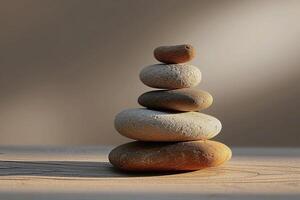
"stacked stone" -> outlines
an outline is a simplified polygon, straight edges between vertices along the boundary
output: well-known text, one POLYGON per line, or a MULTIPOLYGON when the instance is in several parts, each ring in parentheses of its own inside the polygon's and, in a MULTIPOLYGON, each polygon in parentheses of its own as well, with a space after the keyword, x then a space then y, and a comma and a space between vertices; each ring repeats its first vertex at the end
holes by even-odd
POLYGON ((145 85, 164 90, 156 90, 144 93, 138 99, 139 104, 147 108, 141 108, 124 110, 115 117, 115 128, 121 135, 138 141, 124 144, 112 150, 109 155, 110 162, 116 167, 122 170, 131 171, 186 171, 218 166, 231 158, 231 150, 225 145, 219 142, 209 140, 218 134, 221 130, 222 126, 219 120, 211 116, 198 112, 212 105, 213 100, 212 96, 207 92, 193 88, 199 84, 201 80, 201 72, 197 67, 185 63, 192 59, 195 53, 194 48, 190 45, 178 45, 174 46, 162 46, 155 49, 154 54, 155 58, 164 64, 156 64, 145 67, 140 74, 140 79, 145 85))

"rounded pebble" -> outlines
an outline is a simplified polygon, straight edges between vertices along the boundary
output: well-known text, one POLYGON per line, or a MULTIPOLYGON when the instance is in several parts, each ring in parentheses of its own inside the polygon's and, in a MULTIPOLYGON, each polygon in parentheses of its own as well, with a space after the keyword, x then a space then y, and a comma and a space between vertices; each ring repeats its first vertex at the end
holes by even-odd
POLYGON ((154 64, 156 65, 151 65, 144 68, 140 73, 140 80, 146 85, 150 87, 156 88, 167 89, 173 89, 188 88, 193 87, 199 84, 201 80, 201 74, 200 70, 196 67, 192 65, 184 64, 154 64))
POLYGON ((130 171, 184 171, 197 170, 209 167, 216 167, 229 160, 232 155, 230 148, 219 142, 205 140, 207 141, 193 141, 189 142, 167 143, 132 142, 119 146, 112 150, 109 155, 109 160, 112 165, 121 170, 130 171))
POLYGON ((208 92, 200 90, 184 88, 185 89, 167 90, 159 90, 147 92, 141 95, 138 99, 138 103, 143 106, 151 109, 158 110, 164 110, 187 111, 199 111, 209 107, 212 104, 213 100, 212 96, 208 92))
POLYGON ((214 117, 202 113, 196 112, 168 112, 158 111, 141 108, 131 109, 125 110, 121 112, 116 116, 115 121, 115 127, 118 132, 122 135, 129 138, 142 141, 183 141, 200 140, 204 140, 212 138, 218 134, 221 130, 222 126, 220 121, 214 117))
POLYGON ((184 63, 189 61, 193 59, 195 55, 195 50, 192 45, 186 44, 182 45, 168 46, 163 46, 157 47, 154 51, 154 56, 158 61, 169 64, 184 63))

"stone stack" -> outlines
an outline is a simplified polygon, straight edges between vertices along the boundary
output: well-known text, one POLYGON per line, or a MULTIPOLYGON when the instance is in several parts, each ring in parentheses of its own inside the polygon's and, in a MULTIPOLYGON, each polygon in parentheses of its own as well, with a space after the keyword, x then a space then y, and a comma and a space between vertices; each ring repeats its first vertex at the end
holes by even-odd
POLYGON ((115 117, 115 128, 121 135, 138 141, 121 145, 112 150, 109 155, 109 161, 117 168, 128 171, 182 171, 197 170, 205 168, 218 166, 231 158, 231 150, 225 145, 219 142, 209 140, 218 134, 221 130, 222 126, 219 120, 214 117, 198 112, 212 105, 213 100, 212 96, 207 92, 193 88, 199 84, 201 80, 201 72, 197 67, 185 63, 192 59, 195 53, 194 48, 190 45, 179 45, 175 46, 165 46, 159 47, 154 50, 154 54, 155 58, 164 64, 156 64, 145 67, 140 74, 140 79, 145 85, 163 90, 156 90, 144 93, 138 99, 139 104, 147 108, 141 108, 124 110, 115 117))

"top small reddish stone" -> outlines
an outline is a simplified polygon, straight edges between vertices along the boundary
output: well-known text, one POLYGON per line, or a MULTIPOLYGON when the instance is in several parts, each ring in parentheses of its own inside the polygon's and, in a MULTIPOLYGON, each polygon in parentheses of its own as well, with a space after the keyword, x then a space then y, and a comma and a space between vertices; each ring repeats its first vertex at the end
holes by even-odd
POLYGON ((192 45, 186 44, 182 44, 184 45, 167 46, 163 46, 157 47, 154 51, 154 57, 159 61, 163 63, 170 64, 184 63, 189 61, 193 59, 195 55, 195 51, 192 45))

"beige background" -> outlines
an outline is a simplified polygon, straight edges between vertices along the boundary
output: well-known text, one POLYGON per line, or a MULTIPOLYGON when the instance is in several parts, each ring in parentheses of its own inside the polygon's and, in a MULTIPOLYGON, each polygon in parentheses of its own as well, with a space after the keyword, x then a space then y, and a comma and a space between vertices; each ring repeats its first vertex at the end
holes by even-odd
POLYGON ((158 45, 189 43, 193 44, 197 50, 197 58, 191 62, 200 68, 203 74, 203 81, 198 87, 209 91, 214 97, 214 105, 205 111, 219 118, 223 124, 223 131, 216 139, 233 146, 299 146, 300 86, 300 1, 216 1, 134 0, 92 1, 63 0, 23 1, 1 0, 0 5, 0 126, 0 145, 22 145, 26 144, 51 145, 118 144, 129 140, 118 135, 113 126, 114 115, 123 109, 133 107, 138 107, 137 98, 141 93, 151 89, 139 82, 138 75, 142 67, 156 62, 152 55, 153 49, 158 45))

